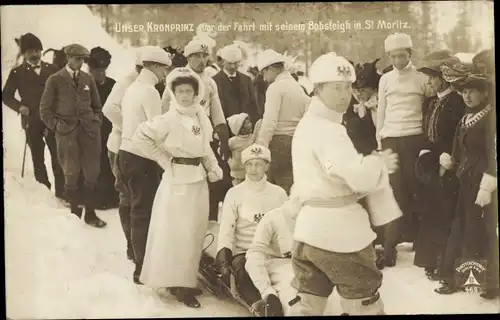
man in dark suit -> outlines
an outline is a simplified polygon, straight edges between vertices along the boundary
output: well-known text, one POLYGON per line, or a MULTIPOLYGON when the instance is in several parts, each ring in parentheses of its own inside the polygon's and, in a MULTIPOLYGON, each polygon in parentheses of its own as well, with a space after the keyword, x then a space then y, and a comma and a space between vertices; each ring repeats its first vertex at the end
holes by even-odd
POLYGON ((223 48, 220 52, 220 56, 224 61, 223 69, 213 77, 217 85, 221 103, 225 117, 227 118, 235 114, 246 113, 248 114, 253 124, 255 124, 259 118, 256 100, 251 78, 238 71, 239 64, 242 59, 242 54, 240 48, 236 45, 232 44, 223 48))
POLYGON ((21 65, 11 70, 2 92, 2 98, 3 102, 6 106, 22 115, 22 127, 25 129, 27 141, 31 151, 35 178, 39 183, 44 184, 47 188, 51 189, 47 171, 45 164, 45 144, 49 149, 51 157, 52 168, 54 176, 55 194, 58 198, 64 200, 64 176, 57 157, 57 150, 55 136, 53 130, 48 130, 40 117, 39 106, 47 78, 58 70, 55 66, 41 61, 42 43, 35 35, 28 33, 15 40, 20 48, 20 53, 23 57, 24 61, 21 65), (17 91, 21 99, 20 102, 15 96, 17 91))
POLYGON ((68 60, 66 67, 49 77, 40 104, 40 112, 41 118, 49 129, 55 131, 58 157, 65 176, 65 192, 71 204, 71 212, 81 218, 82 210, 77 204, 78 192, 78 178, 82 170, 84 177, 85 221, 89 225, 99 228, 106 226, 105 222, 98 218, 95 212, 96 198, 96 184, 100 169, 101 137, 100 131, 102 122, 102 107, 96 83, 92 76, 80 70, 84 60, 89 57, 89 50, 78 44, 72 44, 65 47, 65 53, 68 60))

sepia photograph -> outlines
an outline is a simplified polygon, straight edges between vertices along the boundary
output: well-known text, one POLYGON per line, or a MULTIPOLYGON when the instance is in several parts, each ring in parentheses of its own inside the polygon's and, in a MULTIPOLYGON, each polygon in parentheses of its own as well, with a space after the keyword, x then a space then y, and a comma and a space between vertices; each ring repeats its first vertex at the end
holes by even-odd
POLYGON ((3 140, 6 319, 61 319, 336 316, 467 314, 500 314, 500 301, 497 166, 497 143, 493 0, 471 1, 392 1, 362 2, 1 5, 2 121, 3 140))

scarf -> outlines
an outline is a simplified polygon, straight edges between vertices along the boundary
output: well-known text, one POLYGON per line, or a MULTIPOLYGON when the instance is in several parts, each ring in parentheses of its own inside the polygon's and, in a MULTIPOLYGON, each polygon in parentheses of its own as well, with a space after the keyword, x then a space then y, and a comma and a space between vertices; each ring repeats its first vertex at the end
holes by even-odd
MULTIPOLYGON (((203 108, 199 103, 194 106, 186 107, 180 106, 174 97, 171 102, 171 106, 181 115, 185 115, 193 117, 196 116, 199 122, 203 133, 204 147, 204 153, 207 153, 211 151, 210 143, 212 140, 213 130, 211 122, 203 108)), ((180 122, 180 119, 177 121, 180 122)))
MULTIPOLYGON (((378 101, 378 95, 376 91, 367 101, 363 101, 359 102, 353 106, 353 110, 360 118, 364 118, 366 114, 366 110, 375 110, 377 109, 378 101)), ((355 95, 354 95, 357 101, 359 101, 359 97, 355 95)))
POLYGON ((467 128, 467 129, 472 127, 489 113, 490 110, 492 110, 492 104, 488 104, 481 108, 479 107, 478 106, 477 111, 473 109, 469 108, 470 109, 462 119, 460 124, 462 128, 467 128))

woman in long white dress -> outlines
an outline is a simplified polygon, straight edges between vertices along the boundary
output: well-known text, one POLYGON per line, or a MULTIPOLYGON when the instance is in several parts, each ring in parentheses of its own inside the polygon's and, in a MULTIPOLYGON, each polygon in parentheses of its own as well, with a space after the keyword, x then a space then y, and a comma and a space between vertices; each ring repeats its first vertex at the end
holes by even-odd
POLYGON ((145 285, 156 288, 166 288, 188 307, 196 308, 201 306, 195 296, 201 292, 197 288, 197 273, 207 227, 209 214, 209 198, 207 180, 214 182, 222 179, 222 172, 210 146, 213 130, 209 119, 199 103, 203 93, 203 85, 200 77, 187 68, 176 68, 167 76, 166 85, 172 100, 170 110, 152 121, 143 123, 136 131, 134 139, 141 148, 165 170, 155 198, 149 230, 143 267, 140 279, 145 285))

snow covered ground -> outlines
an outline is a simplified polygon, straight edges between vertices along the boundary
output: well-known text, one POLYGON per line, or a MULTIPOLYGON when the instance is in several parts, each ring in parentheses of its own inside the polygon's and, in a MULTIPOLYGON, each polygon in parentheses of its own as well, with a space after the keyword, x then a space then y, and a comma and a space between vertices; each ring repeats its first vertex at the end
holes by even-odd
MULTIPOLYGON (((125 257, 125 243, 116 209, 97 213, 109 223, 106 229, 100 230, 89 227, 74 217, 54 199, 50 191, 34 181, 29 149, 27 155, 25 178, 20 178, 24 138, 24 134, 20 127, 20 118, 3 105, 4 171, 5 233, 7 317, 16 319, 65 318, 112 318, 248 316, 248 312, 234 302, 218 300, 206 292, 199 298, 203 308, 197 310, 186 308, 167 295, 157 294, 152 290, 142 286, 136 286, 132 281, 133 264, 125 257)), ((384 270, 384 281, 381 291, 388 314, 496 313, 500 312, 500 301, 485 301, 476 295, 460 293, 450 296, 440 296, 432 291, 436 285, 425 278, 422 270, 412 266, 413 255, 407 246, 399 246, 400 256, 397 267, 384 270)), ((62 11, 70 8, 52 6, 54 15, 46 10, 49 6, 39 6, 39 16, 32 6, 22 6, 17 13, 12 11, 7 15, 2 7, 2 60, 2 85, 17 51, 13 39, 23 33, 32 31, 39 36, 46 47, 53 45, 57 47, 80 39, 90 41, 83 32, 74 34, 67 32, 71 25, 65 24, 53 29, 41 26, 48 20, 63 17, 90 19, 84 27, 94 28, 96 24, 84 6, 73 6, 65 15, 62 11), (59 32, 58 37, 50 36, 55 30, 59 32)), ((113 39, 96 30, 95 43, 87 43, 88 47, 100 45, 108 49, 114 48, 115 65, 120 66, 129 62, 129 54, 121 54, 113 39)), ((334 293, 327 314, 340 314, 339 302, 334 293)), ((50 168, 50 158, 47 151, 47 167, 50 168)), ((117 67, 115 77, 122 71, 117 67)))

